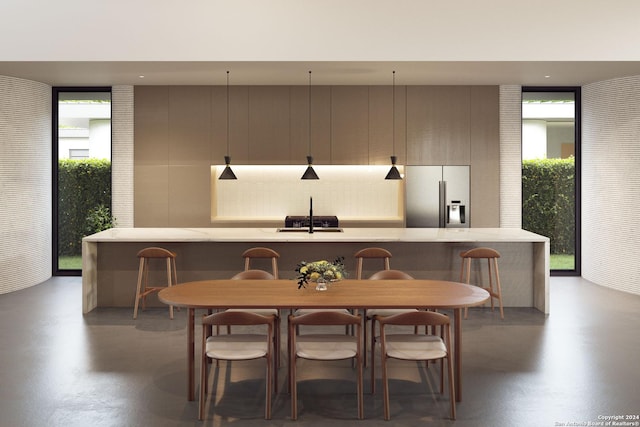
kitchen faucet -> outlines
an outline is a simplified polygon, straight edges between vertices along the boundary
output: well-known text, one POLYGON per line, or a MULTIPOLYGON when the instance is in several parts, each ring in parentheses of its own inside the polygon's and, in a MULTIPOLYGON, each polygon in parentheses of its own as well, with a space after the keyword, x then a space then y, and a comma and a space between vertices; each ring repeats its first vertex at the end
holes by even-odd
POLYGON ((311 196, 310 198, 309 217, 309 234, 313 234, 313 200, 311 196))

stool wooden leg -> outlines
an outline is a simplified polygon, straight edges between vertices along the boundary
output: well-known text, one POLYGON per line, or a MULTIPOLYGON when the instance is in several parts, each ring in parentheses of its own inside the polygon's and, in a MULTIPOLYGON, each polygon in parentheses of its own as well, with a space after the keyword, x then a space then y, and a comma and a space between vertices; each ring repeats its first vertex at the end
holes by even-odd
POLYGON ((487 258, 488 268, 489 286, 490 298, 491 310, 494 311, 495 306, 494 301, 494 297, 495 293, 493 283, 492 262, 492 258, 487 258))
POLYGON ((499 273, 497 259, 494 258, 494 267, 496 278, 497 292, 500 311, 502 321, 503 319, 504 321, 503 303, 502 301, 501 286, 500 282, 499 273))
MULTIPOLYGON (((463 263, 463 267, 466 267, 466 278, 465 283, 468 284, 470 283, 471 265, 471 258, 466 258, 463 263)), ((468 319, 468 309, 469 308, 465 307, 464 312, 464 319, 468 319)), ((462 272, 461 270, 461 274, 462 276, 462 272)))
POLYGON ((149 278, 148 280, 149 272, 149 260, 145 258, 145 260, 143 270, 143 275, 142 292, 141 296, 142 302, 142 310, 144 311, 146 308, 146 297, 148 294, 148 290, 149 278))
POLYGON ((133 318, 136 319, 137 317, 138 310, 140 297, 141 293, 141 288, 143 279, 143 275, 145 264, 145 260, 144 258, 140 258, 138 278, 137 285, 135 301, 134 306, 134 311, 133 318))
MULTIPOLYGON (((171 259, 167 257, 166 261, 167 275, 167 281, 168 287, 172 287, 172 266, 171 259)), ((173 306, 169 305, 170 320, 174 318, 173 306)))

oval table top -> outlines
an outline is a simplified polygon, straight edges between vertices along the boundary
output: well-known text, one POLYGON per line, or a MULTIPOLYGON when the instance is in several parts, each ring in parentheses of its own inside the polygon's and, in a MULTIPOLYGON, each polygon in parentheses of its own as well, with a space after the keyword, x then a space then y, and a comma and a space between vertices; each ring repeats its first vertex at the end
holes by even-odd
POLYGON ((299 289, 296 280, 239 280, 223 279, 188 282, 172 286, 159 292, 159 299, 163 302, 174 306, 205 309, 210 308, 357 308, 365 309, 380 308, 420 308, 447 309, 462 308, 480 305, 489 300, 489 293, 480 287, 451 281, 414 279, 410 280, 360 280, 348 279, 331 283, 327 291, 315 291, 315 283, 310 283, 303 289, 299 289))

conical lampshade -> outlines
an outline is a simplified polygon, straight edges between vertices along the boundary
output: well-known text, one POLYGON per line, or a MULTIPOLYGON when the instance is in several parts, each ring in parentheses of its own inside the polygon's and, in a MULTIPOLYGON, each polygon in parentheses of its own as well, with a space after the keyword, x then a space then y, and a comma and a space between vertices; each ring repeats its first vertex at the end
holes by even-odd
POLYGON ((307 156, 307 158, 308 166, 303 175, 300 179, 307 180, 312 180, 310 179, 318 180, 319 178, 312 166, 313 159, 312 156, 307 156))
POLYGON ((391 160, 392 166, 385 178, 387 180, 401 180, 402 178, 396 166, 396 162, 397 160, 396 156, 391 156, 391 160))
POLYGON ((237 178, 230 166, 230 156, 226 156, 224 157, 226 166, 222 173, 219 177, 219 179, 227 179, 236 180, 237 178))

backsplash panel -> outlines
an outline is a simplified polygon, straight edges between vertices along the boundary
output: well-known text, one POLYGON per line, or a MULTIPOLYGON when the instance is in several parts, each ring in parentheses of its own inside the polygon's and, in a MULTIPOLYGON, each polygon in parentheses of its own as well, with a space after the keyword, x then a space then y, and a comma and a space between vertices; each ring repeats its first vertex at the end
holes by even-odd
POLYGON ((221 221, 275 221, 283 223, 285 215, 309 215, 310 198, 313 198, 313 215, 336 215, 340 220, 393 222, 395 226, 404 219, 404 180, 384 180, 390 166, 335 166, 319 165, 314 167, 320 180, 300 180, 307 166, 250 166, 241 165, 232 167, 238 180, 217 180, 224 166, 211 166, 212 207, 211 216, 212 224, 221 221))

